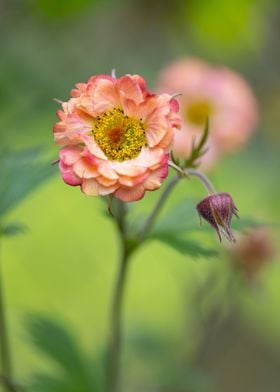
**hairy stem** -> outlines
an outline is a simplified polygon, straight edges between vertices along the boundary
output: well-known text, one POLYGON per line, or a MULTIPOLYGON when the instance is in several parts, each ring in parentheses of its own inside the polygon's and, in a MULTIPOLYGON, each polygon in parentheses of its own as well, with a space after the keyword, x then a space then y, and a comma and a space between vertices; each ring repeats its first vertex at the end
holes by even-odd
POLYGON ((6 315, 3 285, 3 270, 1 256, 1 241, 0 244, 0 349, 1 371, 1 375, 0 380, 4 387, 7 392, 16 391, 12 383, 12 366, 10 352, 8 337, 8 332, 7 328, 6 315))
POLYGON ((186 177, 193 176, 197 177, 200 181, 205 187, 210 195, 216 193, 215 189, 213 185, 210 181, 207 176, 200 171, 195 169, 183 169, 175 164, 173 161, 169 161, 168 163, 170 167, 171 167, 176 170, 179 175, 183 177, 186 177))
POLYGON ((214 186, 212 184, 206 175, 205 175, 201 172, 195 169, 188 169, 187 171, 186 169, 186 174, 190 176, 196 176, 203 184, 209 193, 210 195, 216 193, 214 186))

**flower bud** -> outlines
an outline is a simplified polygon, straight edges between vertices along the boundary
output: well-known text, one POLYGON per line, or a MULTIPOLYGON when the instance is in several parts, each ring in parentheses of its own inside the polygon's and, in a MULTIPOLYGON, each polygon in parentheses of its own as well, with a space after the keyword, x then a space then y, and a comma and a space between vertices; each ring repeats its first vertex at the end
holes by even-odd
POLYGON ((216 231, 218 235, 220 241, 222 241, 221 233, 230 241, 235 242, 235 239, 230 228, 230 222, 233 214, 238 218, 237 211, 238 211, 231 197, 228 193, 216 193, 207 197, 197 204, 196 208, 200 217, 204 218, 216 231))

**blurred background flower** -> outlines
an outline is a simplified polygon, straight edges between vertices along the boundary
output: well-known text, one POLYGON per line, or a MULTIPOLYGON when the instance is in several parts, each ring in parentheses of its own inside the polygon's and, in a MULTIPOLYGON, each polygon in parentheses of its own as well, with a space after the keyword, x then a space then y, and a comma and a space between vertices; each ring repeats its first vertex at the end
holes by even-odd
POLYGON ((210 125, 210 132, 208 141, 206 145, 207 150, 201 160, 205 169, 211 167, 221 154, 235 151, 246 143, 256 128, 258 117, 258 112, 256 100, 250 88, 241 75, 225 67, 212 66, 198 59, 192 58, 184 58, 176 61, 167 66, 161 71, 158 82, 160 91, 166 91, 172 94, 179 93, 179 97, 181 114, 184 120, 183 130, 175 133, 173 152, 176 158, 187 159, 191 152, 193 141, 199 139, 208 118, 210 125))
POLYGON ((258 277, 265 265, 269 264, 271 262, 276 258, 277 254, 275 243, 273 236, 272 230, 266 227, 251 229, 251 230, 238 236, 238 244, 234 247, 229 247, 230 257, 235 268, 247 279, 252 280, 258 277))
MULTIPOLYGON (((93 74, 108 73, 115 67, 118 75, 127 73, 143 75, 150 86, 156 86, 159 70, 179 58, 201 58, 212 69, 223 67, 234 70, 250 85, 259 104, 259 126, 249 143, 235 154, 227 154, 210 174, 219 192, 226 191, 231 194, 239 210, 241 219, 235 226, 245 224, 249 215, 259 222, 278 222, 280 217, 279 151, 280 95, 279 68, 280 9, 278 0, 197 1, 193 0, 103 0, 2 0, 0 7, 0 42, 1 48, 0 71, 0 143, 13 151, 44 144, 50 161, 56 158, 57 148, 53 143, 52 126, 55 121, 53 97, 67 100, 69 87, 93 74)), ((194 206, 203 196, 200 184, 183 181, 173 194, 153 234, 153 241, 135 254, 131 267, 124 314, 125 326, 124 386, 127 391, 153 391, 276 392, 280 390, 279 366, 280 362, 280 276, 279 251, 274 257, 276 263, 268 263, 259 275, 262 289, 251 290, 237 286, 237 295, 226 295, 230 281, 237 281, 224 253, 217 257, 217 239, 211 231, 201 231, 194 206), (230 311, 232 302, 238 302, 238 310, 230 311), (209 252, 201 248, 202 244, 209 246, 209 252)), ((94 370, 103 359, 103 344, 106 340, 109 300, 117 265, 116 255, 117 239, 100 198, 87 198, 63 185, 58 174, 0 217, 5 222, 22 222, 30 228, 26 234, 17 237, 1 238, 3 269, 12 349, 16 378, 31 384, 34 391, 70 391, 69 382, 76 390, 91 391, 99 388, 97 381, 93 382, 84 363, 94 370), (22 322, 27 313, 43 315, 36 331, 22 322), (34 338, 38 351, 28 342, 26 328, 34 338), (78 344, 70 344, 66 336, 77 336, 78 344), (58 346, 61 342, 60 350, 47 349, 58 346), (72 368, 80 368, 75 375, 72 368)), ((136 222, 151 208, 158 196, 158 192, 151 192, 138 204, 133 212, 136 222)), ((280 235, 278 228, 273 225, 274 238, 280 235)), ((26 177, 26 173, 15 180, 14 185, 26 177)), ((4 185, 0 190, 7 200, 4 185)), ((279 250, 279 240, 274 245, 279 250)))

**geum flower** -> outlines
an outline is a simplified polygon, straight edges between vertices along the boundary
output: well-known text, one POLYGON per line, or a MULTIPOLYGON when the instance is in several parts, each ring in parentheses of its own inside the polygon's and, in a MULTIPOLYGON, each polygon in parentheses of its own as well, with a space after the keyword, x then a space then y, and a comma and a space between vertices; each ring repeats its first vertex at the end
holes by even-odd
POLYGON ((230 228, 230 222, 233 214, 238 218, 237 211, 238 211, 231 197, 228 193, 216 193, 207 197, 197 204, 196 208, 198 212, 199 216, 206 220, 216 231, 218 235, 220 241, 222 241, 222 233, 230 241, 235 242, 235 239, 230 228))
POLYGON ((147 190, 151 191, 159 188, 163 180, 168 175, 168 158, 174 135, 174 129, 180 127, 181 120, 177 101, 168 94, 155 95, 148 92, 143 78, 138 75, 127 75, 117 78, 107 75, 98 75, 90 78, 87 83, 78 83, 71 93, 71 99, 67 102, 62 103, 62 110, 58 110, 57 114, 60 120, 54 127, 54 137, 56 143, 63 146, 60 152, 59 166, 64 181, 68 184, 74 186, 80 186, 82 191, 88 195, 106 195, 111 194, 124 201, 135 201, 141 199, 147 190))
POLYGON ((249 85, 240 74, 226 67, 214 66, 195 58, 182 58, 166 66, 160 73, 158 84, 158 90, 167 92, 171 94, 182 93, 178 97, 183 123, 182 129, 175 133, 173 152, 174 157, 180 159, 188 159, 192 149, 193 139, 199 140, 208 117, 210 124, 210 132, 207 144, 208 148, 201 161, 205 169, 211 168, 222 154, 235 151, 245 145, 253 133, 258 122, 258 105, 249 85))

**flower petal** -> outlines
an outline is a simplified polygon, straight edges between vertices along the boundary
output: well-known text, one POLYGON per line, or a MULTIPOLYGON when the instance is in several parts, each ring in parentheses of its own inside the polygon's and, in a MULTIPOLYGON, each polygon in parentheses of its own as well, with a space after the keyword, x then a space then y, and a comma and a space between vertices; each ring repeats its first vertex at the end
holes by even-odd
POLYGON ((136 80, 131 77, 130 75, 126 75, 118 79, 118 88, 120 92, 120 95, 125 98, 133 101, 137 104, 141 103, 143 100, 143 94, 141 89, 139 85, 136 80))
POLYGON ((140 200, 144 197, 145 191, 145 189, 143 185, 137 185, 139 186, 131 187, 120 187, 114 194, 114 196, 125 202, 131 202, 140 200))
POLYGON ((95 179, 86 179, 88 180, 84 180, 81 186, 81 189, 84 194, 91 196, 97 196, 99 195, 104 196, 113 193, 118 187, 118 185, 114 185, 106 187, 100 184, 97 183, 95 179))
POLYGON ((96 113, 100 113, 105 112, 114 108, 120 106, 120 101, 118 92, 115 84, 110 80, 100 78, 96 80, 96 83, 93 97, 94 103, 94 109, 96 113))

